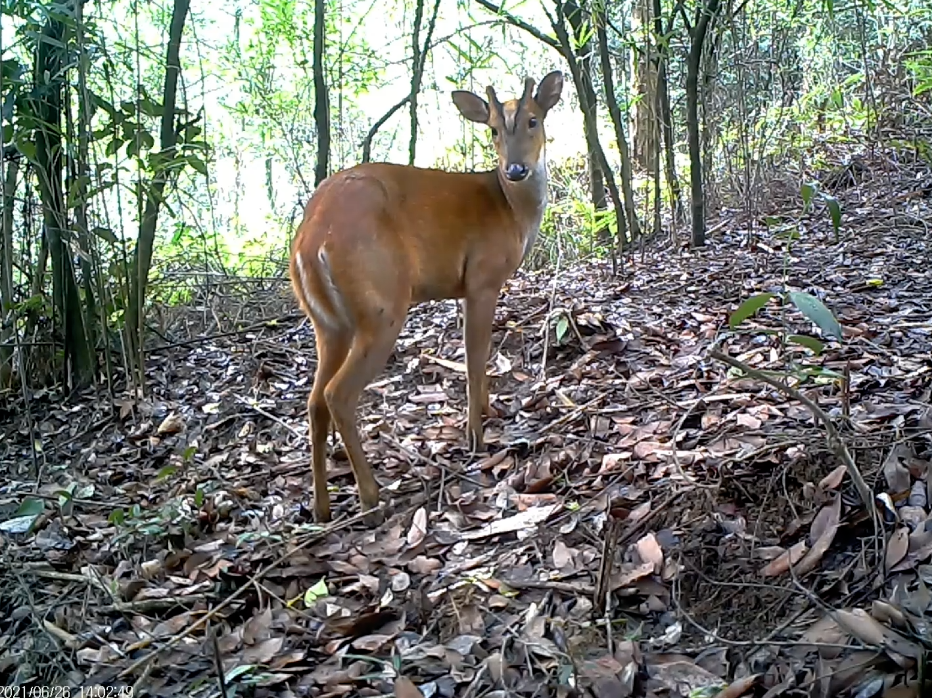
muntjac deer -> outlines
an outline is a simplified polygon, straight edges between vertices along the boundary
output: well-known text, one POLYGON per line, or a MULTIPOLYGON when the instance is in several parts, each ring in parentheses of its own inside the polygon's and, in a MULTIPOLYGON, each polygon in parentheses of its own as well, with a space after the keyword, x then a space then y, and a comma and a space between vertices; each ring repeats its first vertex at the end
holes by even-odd
POLYGON ((321 182, 307 204, 292 246, 290 275, 295 296, 314 326, 318 360, 308 406, 312 452, 315 519, 320 523, 331 520, 325 449, 331 418, 342 437, 356 481, 363 512, 379 506, 379 487, 362 448, 356 424, 356 410, 361 393, 383 368, 390 355, 411 306, 427 300, 464 299, 469 441, 473 452, 483 447, 482 412, 489 412, 486 369, 498 294, 533 246, 548 202, 544 118, 560 99, 564 77, 557 70, 545 76, 534 93, 535 79, 526 77, 522 97, 500 103, 492 86, 487 88, 488 102, 470 91, 453 91, 452 100, 465 119, 489 126, 499 165, 492 171, 461 173, 384 163, 361 164, 334 174, 321 182))

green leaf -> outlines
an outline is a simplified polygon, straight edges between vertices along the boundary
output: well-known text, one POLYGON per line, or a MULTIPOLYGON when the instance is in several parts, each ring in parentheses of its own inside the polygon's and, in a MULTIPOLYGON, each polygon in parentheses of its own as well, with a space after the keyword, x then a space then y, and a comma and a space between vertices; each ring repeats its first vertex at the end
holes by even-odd
POLYGON ((16 146, 20 153, 32 164, 37 164, 36 155, 36 146, 34 142, 25 138, 18 138, 15 143, 16 146))
POLYGON ((7 58, 0 61, 0 75, 4 84, 17 83, 21 82, 21 79, 24 74, 24 68, 22 64, 14 58, 7 58))
POLYGON ((789 296, 791 301, 804 316, 819 327, 825 335, 834 337, 840 342, 842 338, 842 328, 830 310, 817 298, 810 294, 802 292, 790 292, 789 296))
POLYGON ((556 337, 558 342, 562 342, 562 340, 565 336, 568 330, 569 326, 568 320, 565 316, 561 315, 557 322, 556 327, 556 337))
POLYGON ((774 293, 767 292, 752 296, 743 302, 738 308, 730 317, 729 324, 732 329, 736 327, 742 322, 755 314, 766 305, 769 300, 775 297, 774 293))
POLYGON ((157 104, 147 97, 144 97, 139 100, 139 107, 141 112, 147 116, 154 117, 160 117, 162 113, 162 105, 157 104))
POLYGON ((177 468, 172 465, 168 465, 160 469, 155 479, 155 483, 168 478, 175 474, 177 468))
POLYGON ((813 197, 816 191, 816 186, 811 183, 803 183, 800 188, 800 194, 807 209, 810 205, 813 197))
POLYGON ((841 219, 841 210, 840 205, 837 199, 829 195, 823 194, 823 197, 828 207, 833 225, 834 231, 837 235, 839 231, 841 219))
POLYGON ((195 493, 195 505, 199 508, 203 506, 205 498, 204 492, 202 488, 198 488, 195 493))
POLYGON ((107 242, 117 245, 118 241, 113 231, 108 228, 102 227, 95 227, 92 232, 99 237, 107 242))
POLYGON ((321 578, 318 582, 305 591, 304 600, 305 606, 309 607, 312 606, 317 599, 322 598, 329 595, 329 590, 326 583, 325 578, 321 578))
POLYGON ((192 168, 196 170, 200 174, 207 176, 208 172, 207 167, 203 160, 195 156, 191 155, 187 159, 192 168))
POLYGON ((44 501, 40 499, 26 497, 17 510, 15 514, 16 517, 27 516, 37 516, 44 512, 44 501))
POLYGON ((231 683, 236 679, 256 669, 256 665, 247 664, 235 666, 225 675, 225 683, 231 683))
POLYGON ((125 514, 123 508, 115 509, 108 517, 108 522, 117 525, 122 525, 125 520, 125 514))
POLYGON ((788 341, 798 344, 813 351, 818 356, 824 349, 824 343, 813 337, 806 335, 800 335, 794 334, 787 337, 788 341))

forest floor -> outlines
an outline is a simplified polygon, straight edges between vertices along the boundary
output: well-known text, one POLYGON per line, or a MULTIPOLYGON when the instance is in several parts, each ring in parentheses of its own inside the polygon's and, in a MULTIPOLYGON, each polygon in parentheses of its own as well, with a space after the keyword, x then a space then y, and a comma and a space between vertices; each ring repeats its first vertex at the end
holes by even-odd
POLYGON ((5 397, 0 457, 10 480, 0 486, 0 674, 8 685, 60 683, 134 686, 134 696, 496 696, 650 696, 738 695, 920 695, 916 672, 931 644, 932 461, 932 179, 925 168, 891 161, 889 152, 855 171, 834 192, 844 208, 839 240, 823 203, 757 225, 753 245, 738 214, 716 225, 708 249, 636 253, 617 277, 596 263, 542 273, 519 273, 507 286, 498 308, 490 391, 498 417, 484 421, 489 453, 470 460, 463 429, 466 402, 462 339, 452 301, 415 307, 386 369, 365 393, 359 412, 366 448, 382 485, 388 518, 377 530, 362 524, 349 465, 339 451, 331 472, 335 522, 323 528, 313 523, 305 404, 314 363, 313 335, 283 285, 229 285, 200 306, 166 313, 164 333, 177 341, 150 354, 145 399, 87 393, 62 402, 49 392, 5 397), (820 335, 794 307, 774 299, 733 333, 728 318, 750 295, 787 289, 813 293, 832 309, 845 332, 818 354, 780 339, 780 332, 820 335), (794 394, 743 374, 710 354, 713 349, 757 371, 784 371, 789 364, 813 368, 794 394), (837 437, 830 440, 806 400, 831 417, 837 437), (864 503, 856 486, 863 478, 874 499, 864 503), (785 232, 800 232, 787 254, 785 232))

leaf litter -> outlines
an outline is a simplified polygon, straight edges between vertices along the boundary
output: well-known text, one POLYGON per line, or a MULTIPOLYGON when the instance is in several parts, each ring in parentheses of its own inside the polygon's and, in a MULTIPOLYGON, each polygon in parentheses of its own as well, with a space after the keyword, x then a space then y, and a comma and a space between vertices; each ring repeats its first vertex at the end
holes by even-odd
POLYGON ((28 406, 7 395, 1 456, 10 478, 0 486, 1 623, 0 672, 7 685, 133 686, 135 696, 232 696, 234 685, 254 696, 586 696, 791 695, 918 696, 930 640, 932 394, 932 295, 927 202, 913 199, 908 217, 899 216, 879 183, 870 181, 836 195, 846 209, 839 244, 826 215, 802 213, 791 224, 802 232, 790 250, 786 287, 821 299, 839 319, 843 341, 825 335, 793 306, 781 306, 786 243, 775 230, 749 232, 736 218, 722 228, 706 250, 638 253, 618 280, 596 262, 553 273, 520 272, 506 287, 498 309, 490 367, 493 416, 485 421, 489 453, 470 460, 465 441, 465 373, 462 333, 452 301, 414 308, 387 367, 366 391, 358 414, 367 450, 383 486, 386 522, 376 530, 363 525, 349 465, 336 440, 330 471, 336 522, 320 528, 312 520, 306 404, 315 358, 312 335, 282 286, 217 299, 229 326, 205 325, 200 312, 173 310, 174 341, 149 356, 147 396, 78 394, 63 402, 49 391, 33 391, 28 406), (781 371, 790 361, 820 368, 794 387, 830 417, 875 498, 865 504, 823 427, 804 403, 709 356, 711 346, 758 371, 781 371), (729 320, 749 297, 772 293, 746 313, 739 332, 729 332, 729 320), (782 342, 782 328, 816 342, 782 342), (878 203, 871 209, 854 203, 869 195, 878 203))

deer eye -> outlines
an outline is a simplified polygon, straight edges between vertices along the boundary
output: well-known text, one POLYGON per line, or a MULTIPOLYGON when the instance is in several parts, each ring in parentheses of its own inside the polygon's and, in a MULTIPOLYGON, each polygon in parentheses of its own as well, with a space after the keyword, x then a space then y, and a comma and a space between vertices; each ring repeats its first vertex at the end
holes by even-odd
POLYGON ((492 127, 491 130, 491 134, 493 138, 497 137, 498 136, 498 132, 496 128, 492 127))
POLYGON ((533 129, 533 128, 537 127, 538 123, 537 119, 532 117, 529 121, 528 124, 529 128, 533 129))

